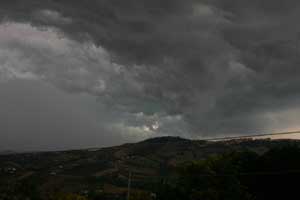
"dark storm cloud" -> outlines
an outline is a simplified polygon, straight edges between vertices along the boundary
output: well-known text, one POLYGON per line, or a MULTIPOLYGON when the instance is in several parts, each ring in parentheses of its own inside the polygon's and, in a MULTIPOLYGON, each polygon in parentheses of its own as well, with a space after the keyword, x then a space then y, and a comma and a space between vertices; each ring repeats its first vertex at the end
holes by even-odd
MULTIPOLYGON (((299 37, 300 26, 297 21, 300 12, 300 3, 295 0, 168 0, 161 1, 157 0, 92 0, 86 1, 64 0, 25 1, 17 0, 11 1, 2 0, 1 5, 1 15, 4 22, 30 23, 32 28, 20 28, 31 34, 33 27, 55 28, 67 39, 62 47, 57 46, 42 48, 42 60, 31 62, 32 67, 25 70, 68 91, 77 92, 85 92, 97 96, 99 103, 107 105, 112 114, 110 119, 115 120, 110 131, 125 130, 131 133, 144 135, 151 134, 169 134, 194 136, 235 133, 239 134, 267 130, 290 128, 287 121, 281 127, 273 124, 275 113, 280 113, 298 106, 300 80, 299 37), (55 54, 55 58, 63 60, 52 65, 45 55, 52 56, 59 48, 64 48, 63 53, 64 57, 60 57, 55 54), (61 66, 73 65, 77 72, 72 73, 61 66), (76 55, 74 59, 63 59, 76 55), (86 44, 96 46, 86 48, 86 44)), ((40 41, 21 46, 22 50, 31 48, 40 50, 40 41)), ((34 57, 31 50, 28 55, 34 57)))

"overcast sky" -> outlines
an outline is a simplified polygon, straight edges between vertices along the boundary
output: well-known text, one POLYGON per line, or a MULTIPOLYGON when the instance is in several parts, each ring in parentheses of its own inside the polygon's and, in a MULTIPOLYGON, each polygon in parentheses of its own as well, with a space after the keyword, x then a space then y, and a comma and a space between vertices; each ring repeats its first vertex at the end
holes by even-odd
POLYGON ((168 135, 199 139, 208 137, 291 130, 300 129, 300 45, 300 0, 85 0, 1 0, 0 5, 0 150, 49 150, 107 146, 136 141, 151 137, 168 135))

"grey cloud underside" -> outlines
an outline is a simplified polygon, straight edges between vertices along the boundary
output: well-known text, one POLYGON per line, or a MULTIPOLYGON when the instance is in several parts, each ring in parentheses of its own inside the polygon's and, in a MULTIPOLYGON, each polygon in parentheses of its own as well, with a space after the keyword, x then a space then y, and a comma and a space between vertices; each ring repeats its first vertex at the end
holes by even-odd
POLYGON ((48 84, 37 81, 31 81, 17 80, 0 84, 0 88, 1 92, 0 97, 0 106, 1 110, 0 115, 0 124, 1 128, 0 141, 0 150, 5 150, 9 149, 18 151, 51 150, 73 149, 90 147, 107 146, 119 144, 125 141, 121 135, 111 132, 100 124, 98 120, 107 122, 107 118, 103 118, 95 117, 96 111, 102 108, 93 98, 84 95, 79 96, 65 93, 48 84))
MULTIPOLYGON (((299 36, 300 26, 298 22, 300 10, 300 2, 296 0, 166 0, 91 0, 87 1, 65 0, 47 0, 41 1, 25 0, 2 0, 0 11, 4 21, 30 22, 35 27, 54 27, 62 31, 66 37, 81 43, 87 41, 102 47, 109 52, 111 61, 125 67, 125 75, 111 76, 113 84, 110 90, 100 93, 95 93, 88 88, 58 84, 58 86, 68 91, 88 92, 98 97, 99 102, 109 106, 115 112, 126 119, 124 123, 135 127, 150 120, 150 124, 156 121, 168 121, 160 130, 162 134, 169 134, 197 136, 206 135, 255 132, 274 128, 270 124, 270 116, 266 117, 266 113, 280 112, 299 106, 300 82, 299 36), (147 115, 142 117, 132 117, 140 113, 147 115), (129 79, 126 74, 130 74, 129 79)), ((278 128, 287 128, 288 124, 278 128)))

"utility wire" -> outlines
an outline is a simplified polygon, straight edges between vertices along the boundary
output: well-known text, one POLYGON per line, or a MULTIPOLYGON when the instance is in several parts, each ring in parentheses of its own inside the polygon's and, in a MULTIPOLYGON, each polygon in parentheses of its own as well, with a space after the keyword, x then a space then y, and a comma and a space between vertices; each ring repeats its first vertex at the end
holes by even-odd
MULTIPOLYGON (((300 169, 293 169, 291 170, 272 171, 268 172, 264 171, 256 172, 240 173, 234 174, 198 174, 198 176, 209 177, 213 176, 214 177, 218 177, 237 176, 267 176, 280 175, 291 174, 300 173, 300 169)), ((232 136, 224 137, 210 138, 204 140, 208 141, 218 141, 227 140, 242 139, 258 137, 272 136, 285 135, 300 134, 300 131, 290 131, 288 132, 281 132, 273 133, 259 134, 255 134, 239 136, 232 136)))
POLYGON ((294 169, 292 170, 286 170, 274 171, 266 172, 268 171, 248 172, 243 173, 229 174, 197 174, 197 176, 206 177, 222 177, 239 176, 268 176, 281 175, 292 174, 296 174, 300 173, 300 169, 294 169))
POLYGON ((292 131, 288 132, 281 132, 275 133, 259 134, 245 135, 239 136, 235 136, 221 137, 211 138, 205 139, 203 140, 210 141, 217 141, 226 140, 241 139, 248 138, 259 137, 270 136, 287 135, 296 134, 300 134, 300 131, 292 131))

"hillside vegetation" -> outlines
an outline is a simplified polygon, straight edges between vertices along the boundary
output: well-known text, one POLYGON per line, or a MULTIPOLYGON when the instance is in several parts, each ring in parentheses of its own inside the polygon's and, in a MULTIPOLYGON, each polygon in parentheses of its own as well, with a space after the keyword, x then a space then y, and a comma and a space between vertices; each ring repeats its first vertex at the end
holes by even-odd
POLYGON ((45 200, 67 200, 126 199, 129 173, 132 173, 130 199, 138 199, 142 200, 153 199, 170 200, 168 199, 189 200, 204 199, 208 200, 261 199, 283 199, 297 191, 296 185, 292 182, 299 180, 300 170, 300 142, 292 140, 234 140, 217 142, 197 141, 171 137, 164 137, 151 139, 137 143, 108 148, 79 150, 55 152, 42 152, 18 154, 11 153, 4 155, 0 155, 0 200, 20 199, 45 200))

